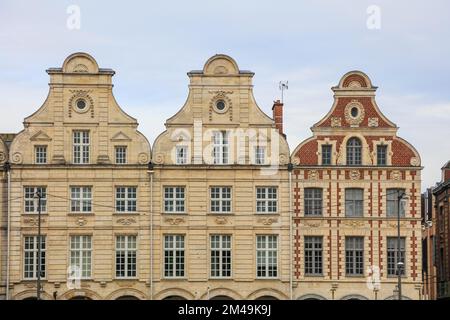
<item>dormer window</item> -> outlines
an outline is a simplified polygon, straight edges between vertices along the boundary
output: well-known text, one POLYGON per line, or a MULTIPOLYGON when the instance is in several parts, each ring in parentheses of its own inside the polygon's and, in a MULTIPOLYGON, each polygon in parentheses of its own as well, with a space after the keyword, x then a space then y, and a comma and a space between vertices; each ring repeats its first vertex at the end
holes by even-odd
POLYGON ((216 131, 213 135, 213 152, 214 164, 228 164, 229 150, 229 139, 228 132, 226 131, 216 131))
POLYGON ((187 164, 187 153, 188 149, 187 146, 176 146, 176 164, 183 165, 183 164, 187 164))

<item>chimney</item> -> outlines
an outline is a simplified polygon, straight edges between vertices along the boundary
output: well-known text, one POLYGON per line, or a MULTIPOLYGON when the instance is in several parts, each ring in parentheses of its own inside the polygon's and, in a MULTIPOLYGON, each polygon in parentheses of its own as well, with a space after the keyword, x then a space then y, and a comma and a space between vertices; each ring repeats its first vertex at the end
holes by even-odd
POLYGON ((275 122, 275 125, 278 131, 281 135, 285 136, 285 134, 283 132, 283 103, 279 101, 281 100, 275 100, 272 108, 273 114, 273 118, 275 122))

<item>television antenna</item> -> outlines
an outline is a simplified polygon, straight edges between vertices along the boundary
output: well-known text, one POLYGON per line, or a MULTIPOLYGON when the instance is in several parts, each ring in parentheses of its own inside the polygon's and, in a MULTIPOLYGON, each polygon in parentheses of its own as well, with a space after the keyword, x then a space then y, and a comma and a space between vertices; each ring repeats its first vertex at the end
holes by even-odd
POLYGON ((281 103, 283 103, 284 97, 284 91, 287 90, 288 90, 288 81, 280 81, 279 84, 279 88, 281 92, 281 103))

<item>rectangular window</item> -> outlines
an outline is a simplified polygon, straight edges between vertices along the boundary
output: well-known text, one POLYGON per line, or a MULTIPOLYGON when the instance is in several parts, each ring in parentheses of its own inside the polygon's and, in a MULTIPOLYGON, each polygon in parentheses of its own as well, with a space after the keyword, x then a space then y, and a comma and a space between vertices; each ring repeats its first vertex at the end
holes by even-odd
POLYGON ((70 266, 75 273, 83 279, 91 278, 92 256, 92 245, 91 236, 85 235, 77 235, 75 236, 71 236, 70 241, 70 266))
POLYGON ((90 155, 90 140, 89 131, 74 131, 73 134, 73 162, 76 164, 87 164, 89 163, 90 155))
POLYGON ((38 164, 46 164, 47 162, 47 146, 35 146, 35 163, 38 164))
POLYGON ((256 212, 259 213, 276 213, 277 211, 277 204, 278 200, 277 195, 277 188, 275 187, 257 187, 256 190, 256 212))
POLYGON ((176 164, 182 165, 183 164, 187 164, 187 157, 188 147, 186 146, 176 146, 176 164))
POLYGON ((92 210, 92 187, 88 186, 84 187, 71 187, 71 212, 91 212, 92 210))
POLYGON ((378 145, 377 148, 377 165, 382 166, 387 165, 387 146, 385 145, 378 145))
POLYGON ((137 188, 135 187, 128 187, 122 186, 124 187, 116 187, 116 211, 119 212, 136 212, 137 210, 137 188))
POLYGON ((211 272, 211 277, 216 278, 227 278, 231 277, 231 235, 211 235, 211 272))
MULTIPOLYGON (((24 236, 24 279, 37 279, 38 271, 38 236, 24 236)), ((46 274, 46 239, 45 235, 40 237, 41 241, 40 246, 41 250, 40 259, 41 278, 45 278, 46 274)))
POLYGON ((346 217, 363 217, 363 198, 364 190, 362 189, 347 188, 345 191, 345 213, 346 217))
POLYGON ((255 148, 255 164, 260 165, 264 165, 265 163, 265 152, 266 148, 262 146, 258 146, 256 147, 255 148))
POLYGON ((116 278, 131 278, 136 277, 136 269, 137 237, 133 235, 122 235, 116 237, 116 278))
POLYGON ((116 164, 126 164, 127 162, 127 147, 125 146, 116 146, 115 149, 115 160, 116 164))
POLYGON ((345 246, 346 268, 346 275, 352 276, 356 276, 363 275, 364 269, 364 237, 357 236, 345 237, 345 246))
POLYGON ((322 195, 322 189, 318 188, 305 188, 304 191, 304 204, 305 216, 321 216, 322 214, 322 206, 323 202, 322 195))
POLYGON ((164 212, 169 213, 184 213, 185 211, 185 187, 178 186, 176 187, 164 187, 164 212))
POLYGON ((332 147, 331 145, 322 145, 322 165, 331 165, 332 147))
POLYGON ((323 238, 319 236, 305 236, 304 238, 305 244, 304 242, 305 268, 305 275, 321 276, 323 273, 323 251, 322 253, 323 247, 323 238))
POLYGON ((28 187, 24 187, 24 212, 27 213, 38 213, 38 199, 35 199, 36 192, 37 193, 39 193, 41 197, 41 213, 46 212, 47 204, 47 200, 46 187, 36 187, 26 186, 28 187))
POLYGON ((214 164, 228 164, 229 150, 229 136, 227 131, 216 131, 213 135, 213 152, 214 164))
POLYGON ((176 277, 185 277, 185 258, 184 239, 184 235, 164 235, 164 276, 169 278, 176 277))
POLYGON ((211 212, 218 213, 227 213, 231 212, 231 187, 211 187, 210 189, 211 205, 211 212))
POLYGON ((278 254, 278 239, 277 235, 257 235, 256 240, 257 268, 257 278, 277 278, 278 264, 277 258, 278 254))
POLYGON ((396 217, 398 216, 398 212, 399 206, 400 204, 400 217, 405 217, 405 209, 402 205, 401 201, 399 199, 400 196, 405 193, 405 189, 398 189, 392 188, 386 190, 386 211, 387 217, 396 217))
MULTIPOLYGON (((400 259, 398 259, 398 241, 397 237, 387 237, 387 272, 388 276, 392 276, 397 275, 397 262, 399 261, 405 263, 405 237, 400 237, 400 259)), ((405 275, 405 264, 404 264, 400 274, 405 275)))

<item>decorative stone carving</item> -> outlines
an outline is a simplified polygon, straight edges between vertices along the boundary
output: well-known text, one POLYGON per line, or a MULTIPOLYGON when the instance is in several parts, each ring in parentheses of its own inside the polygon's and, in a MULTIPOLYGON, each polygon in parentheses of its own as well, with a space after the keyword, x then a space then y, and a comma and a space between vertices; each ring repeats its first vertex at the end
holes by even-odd
POLYGON ((295 165, 299 165, 300 163, 300 158, 296 156, 295 156, 292 161, 293 164, 295 165))
POLYGON ((351 180, 359 180, 360 178, 360 171, 358 170, 351 170, 350 175, 351 180))
POLYGON ((69 100, 69 114, 68 112, 69 117, 72 117, 72 112, 75 111, 78 113, 85 113, 89 111, 90 111, 91 115, 91 118, 94 118, 94 103, 93 98, 88 94, 92 91, 88 90, 70 90, 73 94, 71 98, 69 100), (76 105, 76 104, 79 99, 83 99, 86 103, 86 105, 84 109, 79 109, 76 105))
POLYGON ((87 73, 88 71, 88 67, 86 65, 82 64, 78 64, 74 67, 73 72, 78 73, 87 73))
POLYGON ((263 224, 264 225, 273 225, 271 224, 276 223, 278 222, 278 218, 274 217, 269 217, 271 218, 267 217, 269 218, 260 218, 256 221, 263 224))
POLYGON ((17 152, 13 154, 11 160, 12 158, 12 163, 17 164, 22 164, 23 160, 22 154, 18 152, 17 152))
POLYGON ((4 152, 0 152, 0 162, 2 162, 6 160, 6 156, 4 152))
MULTIPOLYGON (((398 224, 397 225, 397 221, 391 221, 393 222, 389 222, 388 225, 389 227, 393 228, 397 228, 398 224)), ((406 226, 406 222, 405 221, 401 221, 400 223, 400 227, 404 227, 406 226)))
POLYGON ((341 127, 341 118, 339 117, 331 117, 331 126, 334 127, 341 127))
POLYGON ((346 122, 353 126, 357 127, 363 121, 365 114, 364 108, 362 104, 356 100, 353 100, 349 103, 348 103, 344 110, 344 113, 346 122), (352 111, 355 107, 357 110, 356 116, 352 116, 352 111))
POLYGON ((316 228, 321 226, 322 225, 322 221, 320 220, 309 221, 307 220, 303 220, 302 223, 304 226, 309 227, 316 228))
POLYGON ((289 161, 288 156, 284 155, 285 154, 280 154, 279 159, 279 163, 280 165, 284 165, 288 164, 289 161))
POLYGON ((133 287, 135 284, 135 282, 133 281, 117 281, 118 286, 121 287, 133 287))
POLYGON ((153 160, 155 161, 152 161, 156 164, 163 164, 164 162, 164 155, 165 154, 159 153, 155 155, 153 160))
POLYGON ((137 222, 136 221, 134 218, 121 218, 116 221, 116 222, 123 225, 130 225, 137 222))
POLYGON ((163 220, 171 225, 179 225, 180 223, 184 223, 185 221, 185 219, 183 218, 166 218, 163 220))
POLYGON ((418 166, 420 165, 420 161, 418 157, 412 157, 410 160, 410 164, 413 166, 418 166))
POLYGON ((215 220, 216 223, 220 225, 223 225, 228 223, 228 222, 227 218, 223 217, 217 217, 215 220))
MULTIPOLYGON (((35 218, 26 218, 23 220, 25 224, 27 224, 31 226, 38 226, 39 220, 39 218, 37 217, 35 218)), ((41 224, 45 223, 46 219, 41 217, 41 224)))
POLYGON ((75 224, 79 226, 83 226, 87 224, 87 219, 82 217, 79 217, 75 222, 75 224))
POLYGON ((368 126, 371 127, 378 127, 378 118, 368 118, 368 126))
POLYGON ((218 66, 214 69, 213 73, 217 75, 218 74, 228 74, 228 69, 226 67, 222 66, 218 66))
POLYGON ((317 170, 309 170, 308 173, 308 179, 311 180, 317 180, 319 178, 319 174, 317 170))
POLYGON ((143 152, 138 155, 138 160, 139 164, 147 164, 149 161, 149 155, 147 153, 143 152))
POLYGON ((209 103, 209 120, 212 121, 212 112, 215 111, 216 113, 223 114, 228 113, 229 115, 229 120, 232 121, 233 119, 233 114, 232 112, 233 104, 231 100, 227 95, 233 93, 233 91, 226 91, 221 90, 217 91, 209 91, 209 93, 215 94, 212 98, 209 103), (226 105, 225 109, 221 110, 216 110, 215 105, 218 100, 222 100, 224 101, 226 105))
POLYGON ((364 225, 364 221, 358 220, 347 220, 342 223, 345 225, 353 228, 358 227, 363 227, 364 225))
POLYGON ((399 170, 395 170, 391 172, 391 178, 392 180, 396 180, 397 181, 401 179, 401 172, 399 170))
POLYGON ((361 83, 358 81, 351 81, 348 85, 349 88, 361 88, 361 83))

